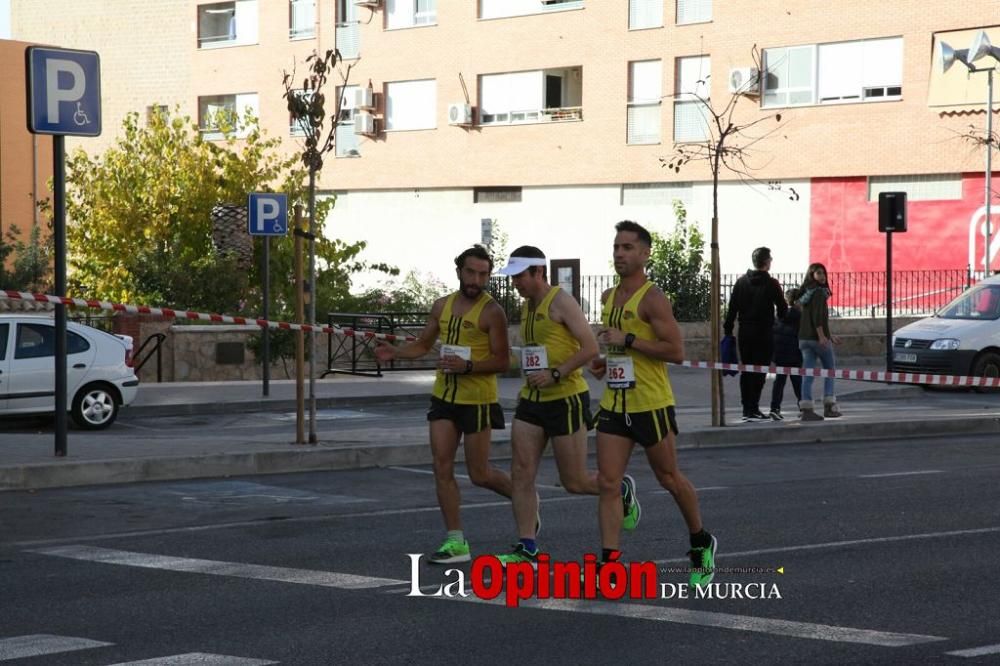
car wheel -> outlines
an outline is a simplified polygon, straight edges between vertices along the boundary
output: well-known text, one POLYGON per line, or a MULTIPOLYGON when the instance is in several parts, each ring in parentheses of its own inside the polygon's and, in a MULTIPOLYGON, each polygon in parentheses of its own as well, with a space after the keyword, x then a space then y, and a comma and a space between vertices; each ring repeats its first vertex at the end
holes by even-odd
MULTIPOLYGON (((972 365, 971 376, 995 378, 1000 377, 1000 354, 993 352, 985 352, 976 357, 972 365)), ((982 393, 988 393, 996 392, 1000 389, 996 388, 977 387, 976 391, 982 393)))
POLYGON ((71 412, 74 422, 81 428, 87 430, 96 430, 106 428, 114 422, 117 416, 120 401, 116 391, 110 386, 106 384, 89 384, 78 391, 72 402, 71 412))

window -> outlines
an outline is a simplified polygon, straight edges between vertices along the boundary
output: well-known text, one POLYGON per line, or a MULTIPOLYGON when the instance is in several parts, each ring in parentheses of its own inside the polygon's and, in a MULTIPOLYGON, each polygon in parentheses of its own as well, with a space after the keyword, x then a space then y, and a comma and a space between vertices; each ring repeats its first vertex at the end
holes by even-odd
POLYGON ((580 9, 584 8, 584 0, 479 0, 479 19, 489 19, 510 17, 569 10, 580 9))
POLYGON ((627 144, 655 144, 660 142, 661 126, 662 61, 657 60, 629 62, 629 94, 627 110, 627 144))
POLYGON ((659 27, 663 27, 663 0, 629 0, 629 29, 634 30, 659 27))
POLYGON ((256 43, 258 38, 258 11, 257 0, 233 0, 235 1, 198 5, 198 44, 200 49, 243 45, 256 43))
POLYGON ((385 122, 387 131, 433 129, 437 127, 436 112, 437 108, 436 79, 421 80, 387 83, 385 87, 385 122))
POLYGON ((169 108, 165 105, 151 105, 146 107, 146 120, 147 124, 151 123, 154 118, 158 116, 167 117, 169 114, 169 108))
MULTIPOLYGON (((14 358, 19 359, 37 358, 55 355, 55 327, 45 324, 18 324, 14 358)), ((90 344, 79 335, 67 330, 67 354, 81 353, 90 349, 90 344)))
POLYGON ((254 117, 259 116, 259 108, 258 95, 254 93, 244 94, 204 96, 198 98, 199 114, 199 127, 205 139, 224 139, 224 130, 228 127, 234 128, 236 137, 245 137, 248 131, 243 121, 247 113, 251 113, 254 117))
POLYGON ((818 69, 817 82, 818 103, 871 101, 900 97, 902 77, 902 38, 890 38, 818 45, 817 50, 818 69))
POLYGON ((705 107, 710 95, 710 74, 711 60, 709 56, 677 57, 676 62, 675 86, 676 100, 674 104, 674 142, 697 142, 706 140, 710 136, 708 123, 709 113, 705 107))
POLYGON ((437 24, 436 9, 437 0, 386 0, 386 8, 385 13, 386 29, 398 29, 437 24))
POLYGON ((356 111, 355 104, 357 91, 360 90, 360 86, 356 85, 338 87, 341 96, 340 103, 340 118, 336 129, 335 144, 335 157, 360 157, 359 138, 355 131, 354 120, 356 111))
POLYGON ((676 183, 643 183, 623 184, 621 194, 621 206, 639 205, 660 206, 670 206, 674 200, 679 200, 686 205, 690 204, 692 199, 692 182, 680 182, 676 183))
POLYGON ((676 23, 679 25, 695 23, 707 22, 712 20, 712 0, 676 0, 676 23))
POLYGON ((473 192, 474 196, 474 203, 497 203, 522 202, 522 188, 518 186, 516 187, 487 187, 475 188, 473 192))
POLYGON ((763 63, 765 68, 763 106, 768 107, 892 100, 900 98, 902 93, 902 37, 767 49, 763 53, 763 63))
POLYGON ((764 85, 763 106, 790 106, 814 103, 815 80, 814 71, 815 49, 813 45, 767 49, 763 52, 763 65, 765 70, 764 85))
POLYGON ((353 0, 337 0, 336 11, 335 45, 344 59, 357 59, 360 55, 360 35, 358 15, 358 9, 353 0))
POLYGON ((289 35, 290 39, 307 39, 315 37, 316 11, 316 0, 290 0, 289 5, 289 35))
POLYGON ((480 124, 515 124, 582 120, 582 67, 561 69, 535 70, 526 72, 480 75, 479 82, 480 124))
POLYGON ((962 178, 960 174, 930 174, 926 175, 874 176, 868 178, 868 201, 877 203, 880 192, 889 192, 906 191, 908 201, 943 200, 962 200, 962 178))
POLYGON ((9 324, 4 323, 0 325, 0 360, 5 360, 6 356, 6 348, 8 343, 9 329, 9 324))

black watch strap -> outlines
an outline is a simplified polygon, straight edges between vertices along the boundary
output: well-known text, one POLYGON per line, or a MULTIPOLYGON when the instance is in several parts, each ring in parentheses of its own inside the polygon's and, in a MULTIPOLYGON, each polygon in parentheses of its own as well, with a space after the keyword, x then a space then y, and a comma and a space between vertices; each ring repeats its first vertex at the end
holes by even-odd
POLYGON ((556 368, 551 368, 550 371, 552 378, 555 383, 559 383, 560 379, 561 379, 561 375, 560 371, 556 368))
POLYGON ((636 335, 633 333, 627 333, 625 337, 624 344, 624 348, 632 348, 633 345, 636 338, 636 335))

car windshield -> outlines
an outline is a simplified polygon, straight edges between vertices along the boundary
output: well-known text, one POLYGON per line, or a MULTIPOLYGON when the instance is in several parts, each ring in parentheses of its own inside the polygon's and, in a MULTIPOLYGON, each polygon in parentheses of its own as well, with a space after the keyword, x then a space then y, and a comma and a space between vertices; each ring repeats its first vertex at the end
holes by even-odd
POLYGON ((936 316, 940 318, 951 319, 982 320, 997 320, 1000 316, 1000 284, 992 284, 990 285, 979 285, 961 295, 939 311, 936 316))

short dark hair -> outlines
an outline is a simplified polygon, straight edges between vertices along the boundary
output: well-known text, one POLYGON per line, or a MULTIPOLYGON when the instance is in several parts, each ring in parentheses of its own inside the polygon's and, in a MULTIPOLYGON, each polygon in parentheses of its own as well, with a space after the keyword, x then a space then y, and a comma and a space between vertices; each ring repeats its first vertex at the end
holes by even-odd
POLYGON ((752 261, 754 268, 761 269, 766 263, 772 259, 771 250, 767 247, 762 246, 755 249, 752 254, 752 261))
POLYGON ((639 239, 649 247, 652 247, 652 237, 649 231, 642 226, 635 222, 630 220, 624 220, 619 222, 615 226, 616 233, 617 232, 627 231, 636 233, 639 239))
POLYGON ((492 274, 494 263, 493 258, 483 245, 476 244, 464 251, 454 259, 457 269, 463 269, 467 257, 473 257, 484 260, 489 261, 489 269, 492 274))
MULTIPOLYGON (((517 248, 511 252, 510 257, 519 257, 544 259, 547 257, 542 250, 534 246, 523 245, 517 248)), ((543 276, 547 276, 546 266, 531 266, 526 269, 529 274, 534 275, 541 269, 543 276)))

